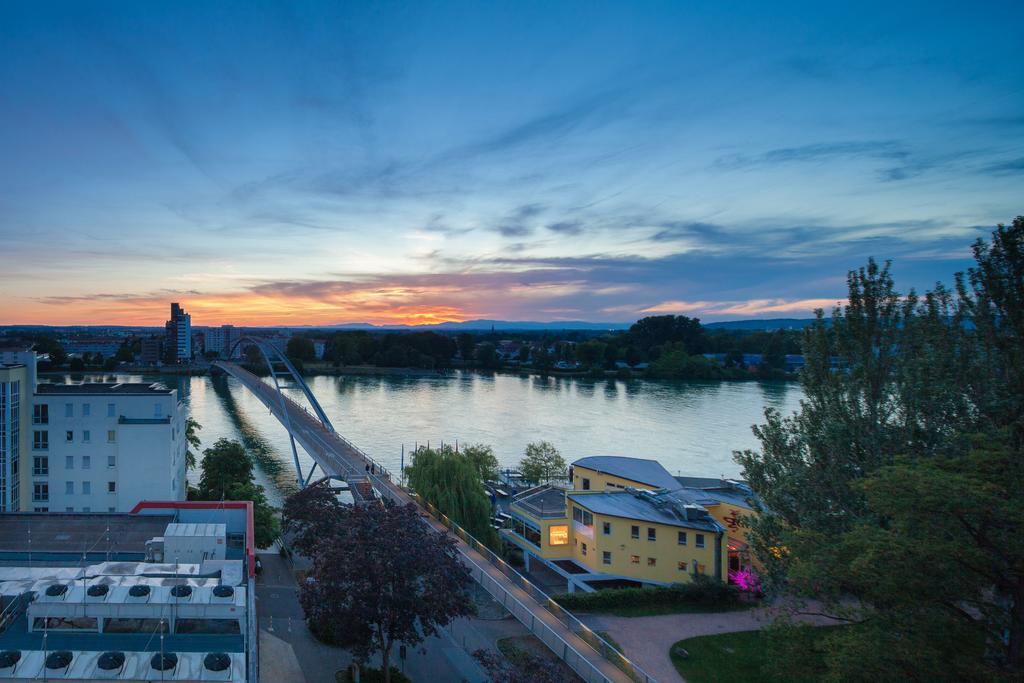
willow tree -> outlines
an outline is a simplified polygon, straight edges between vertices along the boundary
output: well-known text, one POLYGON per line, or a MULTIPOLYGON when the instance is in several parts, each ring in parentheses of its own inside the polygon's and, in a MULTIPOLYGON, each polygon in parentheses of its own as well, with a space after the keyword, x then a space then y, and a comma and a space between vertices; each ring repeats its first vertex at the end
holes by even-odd
POLYGON ((490 499, 482 483, 477 461, 463 453, 457 452, 448 445, 438 449, 421 447, 413 453, 413 464, 406 469, 408 483, 415 491, 480 541, 493 546, 497 536, 491 526, 492 510, 490 499))

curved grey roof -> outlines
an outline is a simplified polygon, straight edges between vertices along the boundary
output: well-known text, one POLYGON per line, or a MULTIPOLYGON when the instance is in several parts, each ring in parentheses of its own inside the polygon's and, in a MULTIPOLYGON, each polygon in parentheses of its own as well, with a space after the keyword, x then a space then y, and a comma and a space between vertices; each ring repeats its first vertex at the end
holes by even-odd
POLYGON ((607 474, 643 483, 656 489, 663 488, 671 490, 680 488, 679 482, 658 462, 654 460, 620 456, 588 456, 575 461, 573 465, 595 470, 607 474))

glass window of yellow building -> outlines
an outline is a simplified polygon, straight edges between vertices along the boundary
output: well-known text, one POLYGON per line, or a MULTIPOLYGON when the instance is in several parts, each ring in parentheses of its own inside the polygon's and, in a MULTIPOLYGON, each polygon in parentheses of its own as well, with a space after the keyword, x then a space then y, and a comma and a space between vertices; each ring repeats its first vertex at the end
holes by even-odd
POLYGON ((558 545, 568 545, 568 525, 553 525, 549 527, 549 545, 555 546, 558 545))

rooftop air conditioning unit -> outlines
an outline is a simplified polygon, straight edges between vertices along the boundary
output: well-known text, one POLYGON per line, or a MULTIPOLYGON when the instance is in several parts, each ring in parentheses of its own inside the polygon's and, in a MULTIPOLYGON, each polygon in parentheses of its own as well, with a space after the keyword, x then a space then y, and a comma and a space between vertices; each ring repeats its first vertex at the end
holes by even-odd
POLYGON ((233 663, 231 655, 224 653, 210 653, 205 656, 203 660, 203 680, 231 680, 232 675, 233 663))

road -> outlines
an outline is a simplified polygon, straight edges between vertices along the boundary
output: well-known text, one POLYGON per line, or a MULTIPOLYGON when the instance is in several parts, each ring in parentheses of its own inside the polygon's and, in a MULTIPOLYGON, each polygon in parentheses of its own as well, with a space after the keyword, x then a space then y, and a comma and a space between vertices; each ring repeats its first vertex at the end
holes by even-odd
MULTIPOLYGON (((389 474, 367 455, 336 433, 327 430, 321 422, 295 402, 237 364, 222 361, 212 363, 237 379, 259 399, 291 433, 325 473, 346 478, 353 475, 368 477, 380 494, 398 504, 418 504, 406 491, 392 481, 389 474)), ((556 655, 565 660, 588 682, 609 681, 617 683, 626 683, 632 679, 614 664, 596 651, 528 592, 493 565, 479 552, 453 534, 462 558, 477 581, 499 602, 503 604, 529 629, 541 638, 556 655)), ((425 514, 423 519, 438 533, 449 534, 448 529, 438 520, 425 514)))

